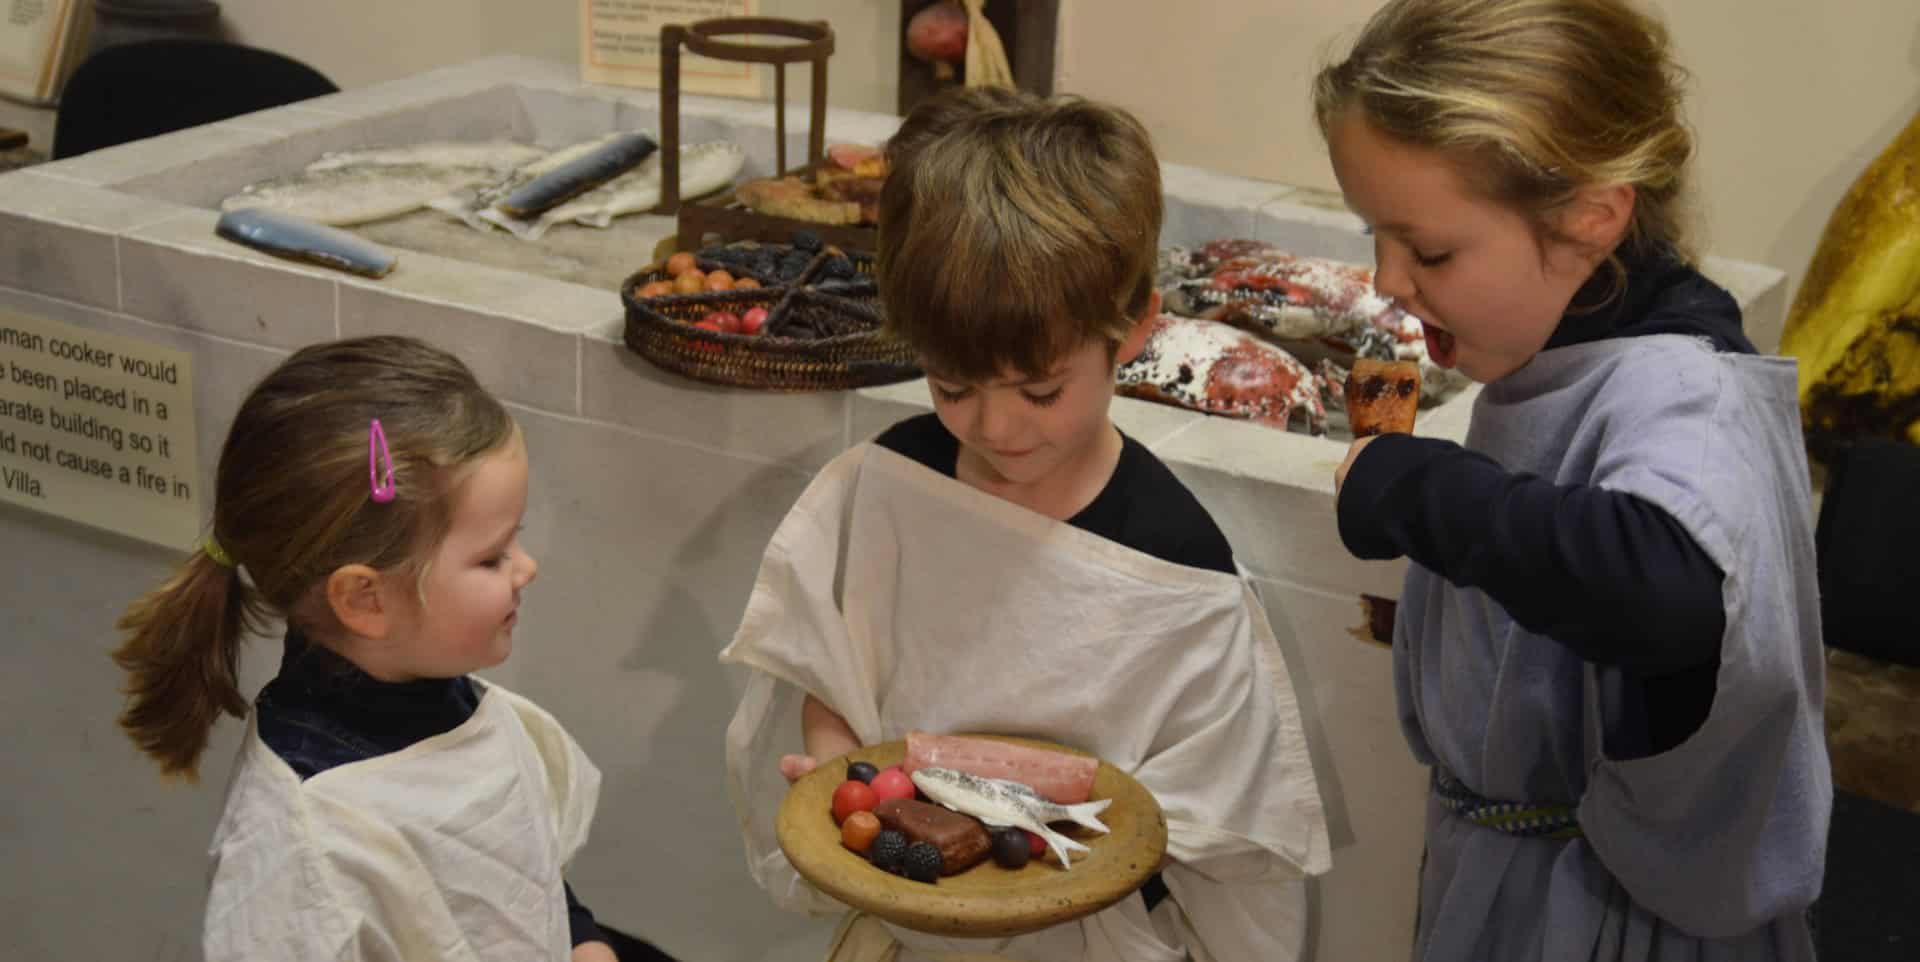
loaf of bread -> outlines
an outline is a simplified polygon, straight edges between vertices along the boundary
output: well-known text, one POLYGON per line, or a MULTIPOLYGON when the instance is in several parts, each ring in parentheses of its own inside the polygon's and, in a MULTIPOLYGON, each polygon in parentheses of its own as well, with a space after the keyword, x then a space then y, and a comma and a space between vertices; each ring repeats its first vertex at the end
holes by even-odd
POLYGON ((991 840, 983 825, 972 817, 935 805, 911 799, 888 799, 879 803, 873 810, 884 828, 902 832, 910 842, 928 842, 939 850, 942 860, 942 875, 952 875, 970 868, 985 858, 991 848, 991 840))

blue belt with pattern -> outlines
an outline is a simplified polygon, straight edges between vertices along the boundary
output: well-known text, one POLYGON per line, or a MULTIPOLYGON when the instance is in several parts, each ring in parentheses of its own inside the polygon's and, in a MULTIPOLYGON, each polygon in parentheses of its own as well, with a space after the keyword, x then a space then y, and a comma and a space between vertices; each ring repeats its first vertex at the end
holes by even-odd
POLYGON ((1454 814, 1477 825, 1510 835, 1522 837, 1573 838, 1582 836, 1575 807, 1567 805, 1507 802, 1484 798, 1436 767, 1433 778, 1433 790, 1441 805, 1454 814))

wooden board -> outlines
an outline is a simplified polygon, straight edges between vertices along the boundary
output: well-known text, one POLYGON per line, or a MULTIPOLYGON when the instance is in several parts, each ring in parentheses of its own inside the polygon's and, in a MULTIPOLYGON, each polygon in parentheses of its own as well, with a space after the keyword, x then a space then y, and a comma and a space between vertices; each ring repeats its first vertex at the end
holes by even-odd
MULTIPOLYGON (((792 786, 777 816, 778 842, 797 871, 817 888, 850 906, 909 929, 953 937, 1006 937, 1035 931, 1092 914, 1134 893, 1158 868, 1167 844, 1164 815, 1151 793, 1130 776, 1103 761, 1097 770, 1091 798, 1114 800, 1100 818, 1112 831, 1105 835, 1079 828, 1064 832, 1092 849, 1076 858, 1071 869, 1062 869, 1049 857, 1010 871, 989 861, 929 885, 886 873, 840 843, 840 830, 831 816, 831 797, 852 761, 867 761, 883 769, 904 760, 904 740, 869 746, 824 763, 792 786)), ((999 736, 979 736, 1075 754, 1087 754, 1045 741, 999 736)))

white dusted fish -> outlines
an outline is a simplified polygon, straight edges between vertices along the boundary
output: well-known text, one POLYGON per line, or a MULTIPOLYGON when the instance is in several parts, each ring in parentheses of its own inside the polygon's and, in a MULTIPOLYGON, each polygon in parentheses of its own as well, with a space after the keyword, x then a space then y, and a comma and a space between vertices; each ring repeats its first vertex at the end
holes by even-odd
POLYGON ((357 165, 314 170, 253 184, 222 201, 221 210, 267 209, 316 223, 337 226, 359 224, 397 216, 422 207, 449 192, 489 182, 499 175, 485 167, 450 167, 421 164, 357 165))
POLYGON ((247 209, 225 212, 216 224, 216 233, 223 238, 279 256, 310 262, 371 277, 382 277, 391 271, 397 262, 395 255, 381 247, 346 231, 304 220, 280 212, 263 209, 247 209))
POLYGON ((1088 847, 1049 829, 1048 822, 1069 821, 1105 833, 1109 828, 1096 817, 1112 804, 1110 798, 1073 805, 1061 805, 1044 799, 1028 786, 1004 780, 985 778, 945 768, 921 768, 911 774, 912 781, 927 797, 948 808, 974 817, 991 827, 1015 826, 1039 835, 1059 858, 1063 866, 1070 869, 1069 851, 1086 852, 1088 847))
POLYGON ((403 166, 418 165, 453 168, 482 168, 502 176, 537 161, 548 153, 542 148, 510 141, 440 141, 397 146, 369 148, 327 153, 306 167, 308 172, 360 166, 403 166))
MULTIPOLYGON (((493 208, 480 211, 477 216, 526 240, 538 240, 554 226, 567 221, 596 228, 607 228, 616 217, 653 208, 661 201, 661 157, 655 152, 634 169, 531 220, 515 218, 493 208)), ((730 184, 744 164, 745 150, 730 142, 718 141, 681 146, 681 197, 697 197, 730 184)))

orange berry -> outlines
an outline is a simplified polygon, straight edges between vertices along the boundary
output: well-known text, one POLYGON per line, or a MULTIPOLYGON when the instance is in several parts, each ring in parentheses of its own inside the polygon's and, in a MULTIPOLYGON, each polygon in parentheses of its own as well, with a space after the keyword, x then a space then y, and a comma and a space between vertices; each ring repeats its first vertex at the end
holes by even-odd
POLYGON ((857 811, 848 815, 842 825, 842 841, 847 848, 864 855, 882 828, 879 818, 870 811, 857 811))

